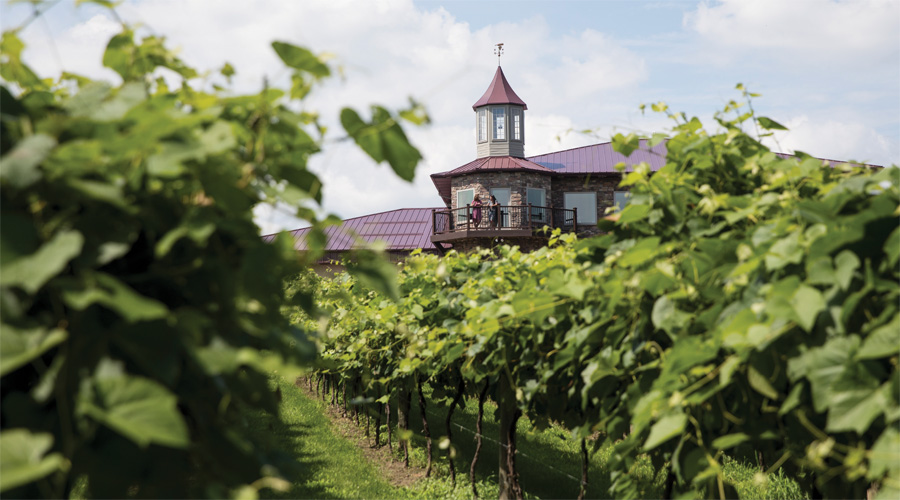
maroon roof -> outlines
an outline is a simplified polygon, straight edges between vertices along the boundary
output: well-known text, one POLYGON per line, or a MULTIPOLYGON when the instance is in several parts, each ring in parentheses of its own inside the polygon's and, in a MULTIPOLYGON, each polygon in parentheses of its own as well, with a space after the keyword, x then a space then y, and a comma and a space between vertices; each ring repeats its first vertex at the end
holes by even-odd
MULTIPOLYGON (((665 165, 666 161, 667 149, 665 140, 651 148, 647 139, 640 139, 639 148, 626 157, 614 151, 610 142, 528 157, 527 160, 541 165, 551 170, 556 174, 579 174, 616 173, 615 165, 619 163, 626 163, 625 172, 633 171, 632 166, 642 162, 649 164, 652 171, 657 171, 665 165)), ((820 159, 829 162, 830 165, 847 164, 870 167, 879 166, 844 161, 820 159)), ((785 159, 794 157, 794 155, 782 153, 774 153, 779 157, 785 159)))
POLYGON ((575 174, 618 173, 614 166, 619 163, 626 163, 626 172, 633 170, 632 166, 642 162, 648 163, 653 171, 658 170, 665 165, 667 152, 666 145, 664 141, 651 148, 647 139, 641 139, 639 148, 627 157, 614 151, 610 142, 576 148, 529 157, 528 160, 539 164, 558 174, 575 174))
MULTIPOLYGON (((432 208, 405 208, 343 220, 341 225, 328 227, 325 232, 327 238, 326 251, 331 252, 345 251, 378 241, 385 241, 387 251, 410 251, 420 248, 424 250, 436 250, 430 239, 432 232, 432 208)), ((294 248, 298 250, 308 250, 307 239, 310 227, 289 231, 295 239, 294 248)), ((273 240, 277 234, 273 234, 262 237, 267 242, 273 240)))
POLYGON ((432 180, 440 195, 446 203, 450 203, 451 183, 450 178, 458 175, 462 175, 476 172, 491 171, 495 172, 506 171, 535 171, 547 174, 553 174, 552 170, 544 166, 525 159, 508 156, 501 156, 499 157, 487 157, 479 158, 450 171, 433 174, 431 176, 432 180))
POLYGON ((507 80, 500 66, 499 65, 490 85, 482 97, 473 105, 473 109, 490 104, 513 104, 520 105, 527 110, 527 105, 517 95, 512 89, 507 80))

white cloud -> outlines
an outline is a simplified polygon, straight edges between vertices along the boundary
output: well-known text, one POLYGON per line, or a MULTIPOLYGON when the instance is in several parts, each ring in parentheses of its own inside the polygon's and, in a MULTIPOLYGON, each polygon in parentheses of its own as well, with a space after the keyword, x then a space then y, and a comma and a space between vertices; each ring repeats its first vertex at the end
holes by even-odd
POLYGON ((870 127, 858 122, 847 122, 830 119, 812 119, 806 115, 799 115, 782 122, 788 130, 775 133, 774 140, 768 139, 764 142, 773 149, 788 153, 792 153, 798 150, 820 158, 838 160, 852 160, 870 163, 883 163, 884 158, 894 162, 898 161, 891 148, 890 141, 870 127))
MULTIPOLYGON (((534 155, 603 141, 616 132, 667 130, 670 122, 650 112, 645 118, 635 110, 640 102, 670 101, 674 110, 704 117, 721 107, 735 82, 744 81, 767 94, 760 106, 773 105, 779 113, 764 112, 792 128, 781 144, 817 155, 888 163, 882 158, 900 159, 900 146, 892 131, 898 130, 898 43, 900 1, 739 1, 704 2, 685 17, 682 31, 660 33, 665 47, 623 41, 598 30, 553 25, 541 16, 525 17, 512 15, 502 22, 472 25, 454 16, 455 4, 414 3, 410 0, 252 0, 244 2, 212 2, 208 0, 127 1, 117 10, 127 22, 145 24, 147 31, 166 36, 188 64, 200 70, 218 70, 227 60, 236 68, 235 92, 257 92, 265 75, 273 85, 286 86, 289 73, 272 50, 270 41, 281 40, 332 54, 343 72, 314 91, 304 108, 320 112, 330 131, 323 153, 312 158, 310 167, 325 181, 324 211, 350 217, 402 207, 431 206, 441 203, 428 175, 459 166, 475 158, 473 104, 486 89, 497 65, 491 54, 494 43, 505 42, 503 67, 510 84, 530 108, 526 113, 526 154, 534 155), (406 127, 411 139, 425 157, 412 184, 397 179, 386 165, 377 166, 347 140, 337 119, 341 106, 353 106, 364 113, 371 102, 394 108, 405 106, 408 95, 426 104, 434 124, 425 128, 406 127), (805 80, 788 70, 802 67, 805 80), (596 130, 592 136, 575 132, 587 128, 596 130)), ((100 64, 106 40, 120 28, 106 13, 87 18, 75 16, 57 36, 58 59, 37 22, 26 29, 27 59, 46 77, 64 68, 113 81, 117 76, 100 64)), ((282 209, 258 208, 257 220, 267 233, 300 224, 282 209)), ((641 6, 620 21, 626 26, 643 22, 641 6)), ((582 2, 586 16, 598 15, 600 3, 582 2)))
POLYGON ((112 36, 121 31, 121 25, 104 14, 97 14, 86 21, 73 26, 52 38, 39 26, 35 26, 25 33, 26 48, 23 56, 29 65, 41 76, 56 76, 63 70, 109 81, 118 81, 118 76, 113 71, 102 66, 102 58, 107 43, 112 36))
POLYGON ((896 0, 857 0, 845 1, 823 0, 808 1, 790 0, 722 0, 714 3, 706 2, 700 3, 695 11, 685 15, 684 24, 706 39, 709 44, 707 48, 714 51, 758 51, 762 56, 778 59, 788 58, 802 65, 808 62, 819 65, 824 62, 856 63, 861 65, 882 63, 887 56, 895 57, 898 52, 897 34, 900 5, 896 0))
MULTIPOLYGON (((475 31, 442 8, 421 8, 406 0, 369 2, 349 1, 262 1, 243 3, 190 0, 181 3, 149 2, 125 5, 122 10, 127 19, 143 22, 181 48, 186 62, 201 68, 218 68, 227 60, 237 69, 237 90, 250 92, 259 88, 263 74, 280 83, 288 74, 268 44, 275 39, 333 53, 347 78, 333 80, 314 92, 307 106, 321 112, 324 122, 330 126, 332 139, 344 135, 336 118, 342 105, 363 109, 372 102, 394 107, 405 106, 407 95, 424 102, 435 124, 425 129, 407 128, 410 138, 424 155, 413 184, 397 179, 386 165, 373 166, 371 160, 347 142, 331 143, 310 164, 325 183, 323 211, 350 217, 394 208, 438 205, 441 201, 428 175, 460 166, 475 158, 474 115, 471 106, 486 89, 493 74, 495 61, 490 55, 493 44, 503 40, 508 48, 502 62, 512 85, 527 102, 536 102, 539 109, 578 108, 577 103, 592 99, 605 90, 627 87, 647 76, 642 59, 595 30, 554 38, 543 18, 493 24, 475 31), (604 76, 616 72, 615 79, 604 76)), ((537 151, 541 145, 572 126, 563 118, 544 129, 528 132, 528 151, 537 151)), ((261 224, 290 223, 277 213, 260 213, 261 224)))

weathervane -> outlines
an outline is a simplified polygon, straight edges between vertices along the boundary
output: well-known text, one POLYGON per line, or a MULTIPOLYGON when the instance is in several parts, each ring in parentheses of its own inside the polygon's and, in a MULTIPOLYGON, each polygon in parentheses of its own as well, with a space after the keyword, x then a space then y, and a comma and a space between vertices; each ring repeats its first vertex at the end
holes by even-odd
POLYGON ((495 45, 497 46, 494 50, 494 54, 497 55, 498 59, 498 67, 500 64, 500 58, 503 54, 503 43, 499 43, 495 45))

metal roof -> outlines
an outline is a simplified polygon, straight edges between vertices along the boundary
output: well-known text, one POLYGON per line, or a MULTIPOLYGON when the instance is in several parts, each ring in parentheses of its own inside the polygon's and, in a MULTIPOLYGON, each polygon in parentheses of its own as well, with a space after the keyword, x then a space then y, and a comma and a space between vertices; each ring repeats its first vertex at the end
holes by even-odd
MULTIPOLYGON (((434 208, 403 208, 344 220, 340 225, 328 227, 325 232, 327 238, 326 251, 330 252, 351 250, 379 241, 385 242, 387 251, 410 251, 420 248, 424 250, 436 250, 430 239, 432 232, 432 210, 442 210, 446 207, 434 208)), ((308 249, 307 238, 310 227, 289 231, 295 239, 294 248, 301 251, 308 249)), ((278 233, 262 237, 267 242, 273 240, 278 233)))
POLYGON ((506 79, 501 67, 499 65, 493 79, 488 88, 481 98, 473 105, 473 109, 490 104, 512 104, 521 105, 526 111, 528 108, 524 101, 514 92, 506 79))
POLYGON ((626 172, 632 171, 632 166, 644 162, 649 164, 653 172, 665 166, 667 152, 666 145, 664 141, 651 148, 647 139, 640 139, 639 148, 626 157, 614 151, 611 142, 603 143, 529 157, 526 159, 543 166, 558 174, 577 174, 618 173, 614 166, 619 163, 626 163, 626 172))
POLYGON ((501 156, 497 157, 487 157, 479 158, 450 171, 430 175, 434 184, 445 203, 450 203, 451 183, 450 178, 455 176, 487 171, 495 172, 506 171, 534 171, 546 174, 553 174, 552 170, 544 166, 525 159, 508 156, 501 156))

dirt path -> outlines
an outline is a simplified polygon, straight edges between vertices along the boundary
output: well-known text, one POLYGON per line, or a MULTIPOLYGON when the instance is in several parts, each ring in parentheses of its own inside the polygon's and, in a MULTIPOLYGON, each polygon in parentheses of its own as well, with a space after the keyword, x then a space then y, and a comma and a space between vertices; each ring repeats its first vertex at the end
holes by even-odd
MULTIPOLYGON (((371 437, 365 437, 365 416, 361 414, 360 419, 361 424, 358 428, 350 411, 348 417, 342 416, 340 410, 326 403, 326 415, 333 425, 337 433, 357 446, 369 462, 377 467, 382 476, 392 485, 398 487, 408 487, 423 479, 425 475, 424 468, 412 467, 406 468, 402 461, 393 458, 386 443, 386 435, 381 435, 382 443, 378 448, 373 447, 374 439, 374 419, 371 420, 371 437)), ((305 396, 311 399, 318 399, 314 391, 310 391, 305 383, 298 380, 295 384, 305 396)), ((394 446, 398 446, 395 441, 394 446)))

